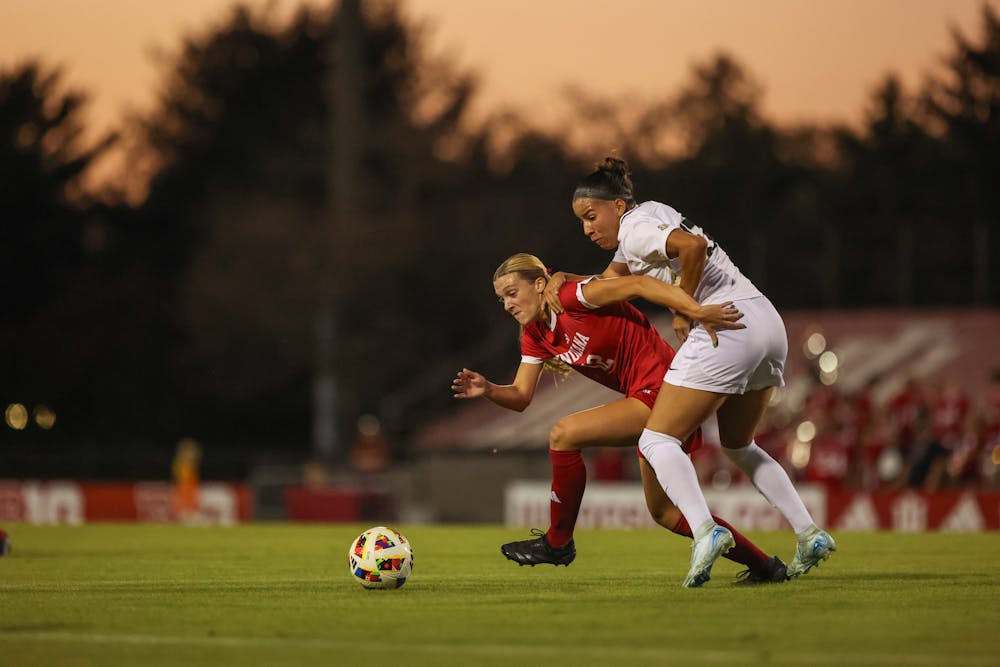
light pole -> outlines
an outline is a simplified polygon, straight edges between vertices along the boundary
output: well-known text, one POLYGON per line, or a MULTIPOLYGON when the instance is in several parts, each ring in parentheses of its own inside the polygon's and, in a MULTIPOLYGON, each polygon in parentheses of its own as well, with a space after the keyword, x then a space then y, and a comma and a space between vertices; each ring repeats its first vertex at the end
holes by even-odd
POLYGON ((329 148, 326 165, 327 177, 324 233, 322 237, 316 327, 316 358, 313 388, 313 452, 318 458, 329 461, 340 457, 338 410, 340 389, 337 370, 340 292, 343 281, 338 260, 343 252, 348 228, 358 224, 360 180, 358 174, 363 143, 362 134, 363 62, 361 57, 363 26, 360 0, 342 0, 328 47, 328 75, 326 89, 330 114, 328 144, 329 148))

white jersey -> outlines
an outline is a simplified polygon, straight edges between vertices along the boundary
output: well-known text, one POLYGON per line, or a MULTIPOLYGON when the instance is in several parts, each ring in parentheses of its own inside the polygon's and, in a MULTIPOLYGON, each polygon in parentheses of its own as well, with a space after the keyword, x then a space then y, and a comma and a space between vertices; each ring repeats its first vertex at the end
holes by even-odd
POLYGON ((669 258, 666 253, 667 238, 673 230, 678 229, 705 238, 708 243, 706 264, 700 281, 693 296, 698 303, 707 304, 764 296, 740 271, 721 248, 697 226, 689 227, 684 224, 684 217, 670 206, 654 201, 647 201, 626 212, 621 219, 618 240, 619 244, 614 258, 615 262, 626 263, 632 275, 649 275, 669 284, 675 284, 681 275, 681 263, 679 258, 669 258))

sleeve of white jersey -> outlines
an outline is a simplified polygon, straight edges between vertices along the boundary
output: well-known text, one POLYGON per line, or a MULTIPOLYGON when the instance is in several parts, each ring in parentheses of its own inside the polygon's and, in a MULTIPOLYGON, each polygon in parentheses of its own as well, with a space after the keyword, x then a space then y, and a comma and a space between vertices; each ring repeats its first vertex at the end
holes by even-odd
POLYGON ((624 252, 624 255, 637 258, 649 264, 661 264, 668 260, 666 249, 667 238, 672 231, 677 228, 676 224, 653 220, 639 220, 632 224, 620 240, 619 250, 624 252))
POLYGON ((576 298, 582 305, 589 309, 596 309, 600 307, 593 304, 586 300, 582 289, 584 285, 595 279, 592 275, 591 277, 579 282, 576 287, 576 298))

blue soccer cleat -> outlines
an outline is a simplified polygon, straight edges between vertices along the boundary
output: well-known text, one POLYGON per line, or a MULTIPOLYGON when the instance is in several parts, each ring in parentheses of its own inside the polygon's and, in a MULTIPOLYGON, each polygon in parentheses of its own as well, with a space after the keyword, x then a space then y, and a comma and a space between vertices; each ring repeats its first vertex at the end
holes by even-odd
POLYGON ((735 546, 735 541, 731 532, 724 527, 716 525, 709 533, 692 544, 692 555, 691 566, 682 586, 687 587, 698 587, 710 580, 712 566, 717 559, 735 546))
POLYGON ((787 568, 787 575, 791 578, 805 574, 814 567, 818 566, 820 561, 828 559, 836 549, 835 541, 830 534, 813 525, 809 529, 798 535, 798 542, 795 556, 787 568))

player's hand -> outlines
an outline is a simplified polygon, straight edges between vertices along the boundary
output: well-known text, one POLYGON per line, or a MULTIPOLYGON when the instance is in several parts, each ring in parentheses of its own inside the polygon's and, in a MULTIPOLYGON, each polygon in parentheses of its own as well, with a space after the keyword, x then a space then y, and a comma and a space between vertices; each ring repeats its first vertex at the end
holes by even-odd
POLYGON ((564 310, 559 298, 559 291, 566 281, 566 273, 559 271, 551 275, 543 293, 545 300, 553 312, 560 315, 564 310))
POLYGON ((485 394, 488 383, 485 377, 479 373, 463 368, 457 375, 452 384, 452 389, 455 398, 467 399, 479 397, 485 394))
POLYGON ((716 330, 727 329, 746 329, 746 325, 738 322, 744 315, 732 304, 732 300, 722 304, 714 304, 702 306, 699 310, 698 320, 709 335, 714 347, 718 347, 718 340, 716 330))
POLYGON ((680 314, 675 314, 672 327, 678 340, 678 344, 683 344, 687 338, 689 334, 691 326, 691 320, 685 316, 680 314))

